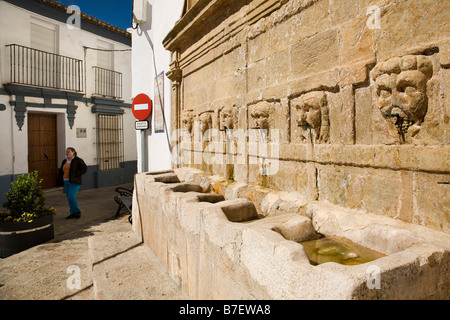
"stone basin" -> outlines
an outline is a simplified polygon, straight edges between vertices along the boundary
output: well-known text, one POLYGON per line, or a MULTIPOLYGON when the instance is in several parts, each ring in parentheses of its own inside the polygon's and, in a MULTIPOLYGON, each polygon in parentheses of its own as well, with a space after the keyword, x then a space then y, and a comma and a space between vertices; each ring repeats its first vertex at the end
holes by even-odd
POLYGON ((321 239, 305 241, 300 243, 303 247, 312 265, 317 265, 329 262, 334 262, 345 265, 356 265, 373 261, 386 255, 380 253, 363 246, 357 244, 345 238, 333 237, 321 237, 321 239))
POLYGON ((199 185, 198 184, 184 183, 175 183, 173 187, 171 187, 171 190, 174 192, 186 193, 189 192, 196 192, 201 193, 203 192, 203 188, 199 185))
MULTIPOLYGON (((239 186, 239 192, 229 192, 225 187, 221 196, 205 191, 209 190, 207 180, 202 178, 184 179, 179 176, 181 183, 167 184, 155 181, 154 176, 138 175, 136 181, 137 205, 133 205, 133 228, 158 258, 169 274, 190 299, 448 299, 450 295, 450 236, 438 231, 386 217, 348 209, 318 201, 311 202, 299 207, 303 200, 278 194, 266 188, 256 203, 246 198, 231 198, 226 195, 239 196, 248 186, 239 186), (357 265, 333 262, 313 263, 307 253, 306 242, 321 240, 322 234, 325 238, 335 238, 354 243, 380 253, 375 259, 357 265), (299 208, 296 212, 285 212, 291 208, 299 208), (259 219, 261 213, 265 215, 264 219, 259 219)), ((349 260, 361 255, 353 249, 342 253, 338 247, 320 248, 322 255, 340 253, 349 260)))
POLYGON ((246 265, 253 278, 264 285, 273 297, 288 299, 422 299, 426 298, 445 299, 449 297, 450 287, 448 278, 450 262, 449 236, 426 228, 401 222, 390 218, 353 212, 336 206, 318 203, 308 208, 310 217, 288 214, 276 217, 269 217, 243 231, 243 243, 240 252, 240 261, 246 265), (315 248, 307 247, 311 243, 329 240, 339 242, 315 248), (321 253, 320 257, 313 255, 316 248, 321 253), (359 251, 361 247, 365 247, 363 254, 359 251), (326 235, 320 239, 320 234, 326 235))
POLYGON ((228 200, 221 203, 219 205, 225 215, 229 221, 234 222, 244 222, 253 220, 258 219, 258 214, 256 208, 252 202, 247 199, 243 198, 239 199, 228 200))
POLYGON ((197 197, 200 203, 201 202, 216 203, 220 202, 225 201, 225 197, 219 194, 198 194, 197 197))
POLYGON ((154 177, 155 182, 160 182, 168 184, 175 183, 180 183, 180 181, 177 175, 173 173, 166 173, 164 174, 159 174, 154 177))

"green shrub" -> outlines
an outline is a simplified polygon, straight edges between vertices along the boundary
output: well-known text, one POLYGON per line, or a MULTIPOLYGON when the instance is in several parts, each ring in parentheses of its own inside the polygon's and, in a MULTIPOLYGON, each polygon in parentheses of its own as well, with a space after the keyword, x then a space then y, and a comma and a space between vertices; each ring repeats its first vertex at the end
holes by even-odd
POLYGON ((14 222, 25 221, 29 222, 36 218, 54 213, 54 208, 45 208, 45 196, 41 187, 42 179, 38 179, 38 172, 34 170, 34 172, 18 176, 17 180, 11 183, 11 188, 6 194, 7 201, 2 205, 9 210, 9 213, 1 212, 0 217, 0 221, 12 221, 14 222))

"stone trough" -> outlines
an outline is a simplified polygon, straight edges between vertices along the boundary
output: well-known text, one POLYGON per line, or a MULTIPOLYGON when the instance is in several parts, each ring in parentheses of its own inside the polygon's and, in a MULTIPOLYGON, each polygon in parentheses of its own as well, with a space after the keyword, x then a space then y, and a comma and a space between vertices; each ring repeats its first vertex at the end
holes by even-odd
MULTIPOLYGON (((187 298, 194 299, 448 299, 450 295, 450 236, 428 228, 403 222, 390 218, 351 210, 321 202, 309 202, 294 195, 237 183, 227 182, 218 187, 219 177, 209 177, 197 170, 184 168, 163 179, 158 175, 136 174, 133 210, 133 228, 159 259, 175 282, 180 286, 187 298), (305 250, 307 241, 323 238, 332 237, 345 240, 379 253, 376 259, 368 262, 352 265, 333 262, 314 264, 305 250), (252 196, 242 197, 244 191, 252 196)), ((349 259, 356 259, 360 254, 356 249, 342 254, 349 259)), ((329 251, 318 248, 325 254, 329 251)))

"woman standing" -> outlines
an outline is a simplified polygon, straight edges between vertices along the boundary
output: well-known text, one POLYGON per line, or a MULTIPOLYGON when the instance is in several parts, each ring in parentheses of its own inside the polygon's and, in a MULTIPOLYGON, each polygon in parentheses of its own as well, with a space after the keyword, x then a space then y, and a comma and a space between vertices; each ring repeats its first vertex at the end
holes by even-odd
POLYGON ((82 175, 87 172, 87 167, 85 163, 82 159, 78 157, 75 149, 71 147, 66 149, 66 159, 64 159, 60 168, 58 178, 58 184, 64 186, 64 190, 69 204, 70 210, 70 214, 65 219, 77 218, 76 219, 80 218, 81 214, 76 195, 79 190, 82 183, 82 175))

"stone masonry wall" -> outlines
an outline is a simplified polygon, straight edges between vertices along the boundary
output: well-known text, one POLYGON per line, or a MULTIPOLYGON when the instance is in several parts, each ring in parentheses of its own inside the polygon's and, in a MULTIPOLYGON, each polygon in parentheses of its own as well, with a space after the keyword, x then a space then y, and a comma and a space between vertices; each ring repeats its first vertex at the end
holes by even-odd
POLYGON ((309 200, 326 201, 336 205, 387 216, 449 233, 450 229, 450 125, 450 2, 430 0, 271 0, 199 0, 183 17, 165 39, 164 46, 172 52, 171 71, 167 74, 172 81, 172 129, 181 129, 185 138, 177 140, 182 158, 177 166, 189 166, 239 182, 251 183, 278 190, 297 192, 309 200), (273 143, 265 156, 251 148, 242 149, 236 148, 237 135, 231 135, 231 143, 213 145, 214 137, 205 136, 208 129, 217 129, 216 137, 225 141, 227 133, 241 129, 249 140, 256 128, 268 130, 267 141, 273 143), (264 168, 275 161, 277 169, 268 174, 264 168), (209 162, 204 152, 208 145, 211 158, 220 160, 209 162))

